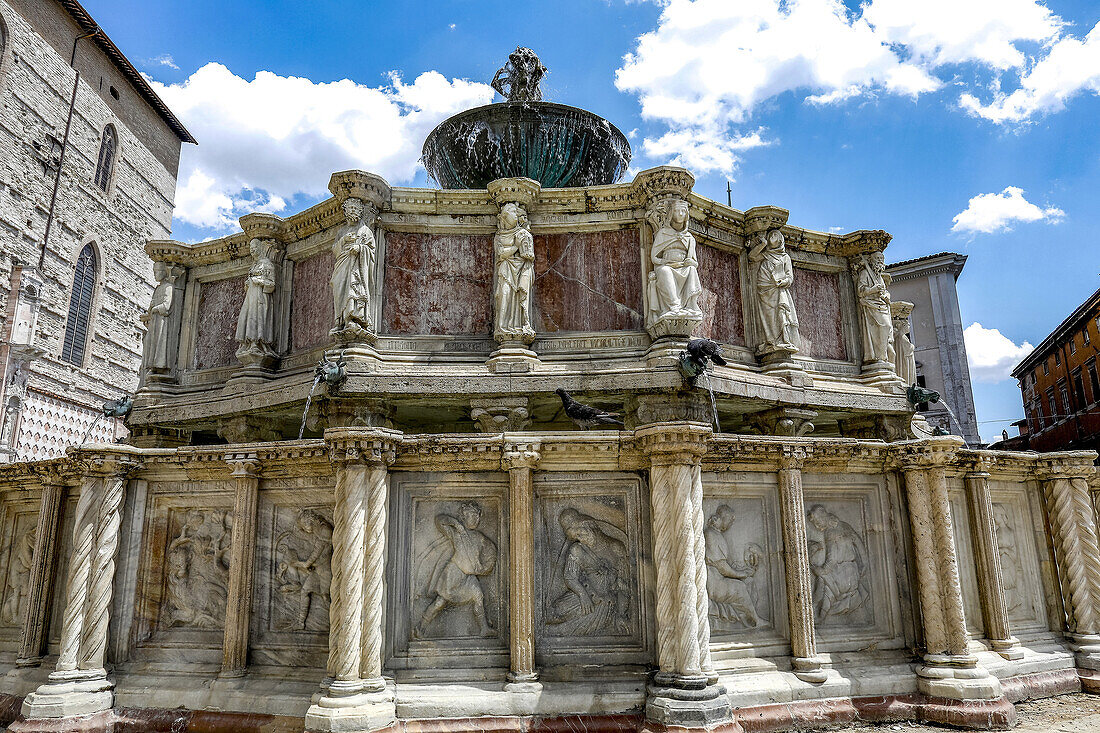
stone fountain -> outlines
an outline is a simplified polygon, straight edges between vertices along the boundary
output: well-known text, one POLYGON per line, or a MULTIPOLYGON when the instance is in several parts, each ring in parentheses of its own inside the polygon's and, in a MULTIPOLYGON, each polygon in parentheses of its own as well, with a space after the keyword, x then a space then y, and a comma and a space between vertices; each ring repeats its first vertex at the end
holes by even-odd
POLYGON ((520 48, 496 81, 508 101, 444 121, 425 145, 425 162, 444 189, 400 188, 362 170, 333 174, 330 198, 294 216, 246 215, 239 232, 206 243, 148 242, 159 282, 141 386, 130 411, 131 445, 84 445, 63 459, 0 467, 0 689, 13 731, 130 730, 771 730, 852 719, 927 720, 973 728, 1008 727, 1017 699, 1100 686, 1100 554, 1091 493, 1099 490, 1092 453, 1005 453, 968 448, 956 437, 924 437, 899 374, 914 375, 904 304, 891 303, 882 254, 891 237, 878 229, 831 235, 798 227, 778 205, 735 209, 696 194, 690 171, 665 165, 617 183, 630 151, 615 129, 595 116, 540 101, 538 57, 520 48), (623 414, 622 429, 580 431, 562 412, 559 387, 585 403, 623 414), (715 341, 727 363, 684 369, 688 340, 715 341))

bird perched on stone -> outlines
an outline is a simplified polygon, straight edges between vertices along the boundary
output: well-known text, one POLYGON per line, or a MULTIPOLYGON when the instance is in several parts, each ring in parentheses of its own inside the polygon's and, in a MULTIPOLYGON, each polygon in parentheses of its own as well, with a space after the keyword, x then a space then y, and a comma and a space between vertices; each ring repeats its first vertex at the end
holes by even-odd
POLYGON ((611 425, 624 426, 623 422, 619 419, 620 415, 615 413, 610 413, 575 401, 566 390, 559 387, 556 391, 562 401, 565 414, 577 425, 586 431, 598 425, 611 425))
POLYGON ((687 353, 692 360, 701 366, 701 370, 705 370, 708 360, 720 366, 726 366, 727 363, 723 357, 722 350, 718 343, 710 339, 704 338, 696 338, 689 341, 686 348, 687 353))

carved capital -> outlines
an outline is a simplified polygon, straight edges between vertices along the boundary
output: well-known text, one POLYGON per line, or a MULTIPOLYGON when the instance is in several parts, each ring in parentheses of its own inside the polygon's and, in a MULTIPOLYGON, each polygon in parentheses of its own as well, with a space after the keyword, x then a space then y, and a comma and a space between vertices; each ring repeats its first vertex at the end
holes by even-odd
POLYGON ((397 451, 404 436, 400 431, 381 428, 358 429, 354 428, 331 428, 325 431, 324 438, 329 450, 330 459, 335 462, 348 463, 362 462, 367 464, 389 466, 395 461, 397 451))
POLYGON ((649 205, 662 198, 674 197, 685 199, 691 194, 695 181, 694 176, 686 169, 674 166, 661 166, 640 172, 634 179, 632 186, 635 193, 644 204, 649 205))
POLYGON ((782 446, 778 461, 779 470, 790 469, 801 469, 807 460, 811 458, 813 454, 813 446, 807 445, 788 444, 782 446))
POLYGON ((819 413, 811 409, 782 407, 764 411, 747 416, 747 421, 764 435, 801 437, 813 431, 814 427, 813 421, 819 413))
POLYGON ((247 240, 256 239, 269 240, 273 243, 286 243, 291 237, 284 218, 269 213, 253 212, 240 217, 240 224, 247 240))
POLYGON ((526 208, 534 202, 541 190, 540 183, 529 178, 504 178, 495 180, 487 184, 487 189, 490 196, 497 205, 502 206, 507 203, 516 203, 526 208))
POLYGON ((647 425, 634 431, 634 437, 640 450, 652 459, 673 463, 691 463, 700 459, 707 451, 709 441, 713 433, 712 427, 708 424, 693 422, 667 422, 647 425))
POLYGON ((471 417, 482 433, 489 433, 515 432, 527 429, 531 423, 528 406, 528 399, 524 397, 503 397, 499 398, 478 399, 471 400, 471 417))
POLYGON ((187 265, 192 254, 192 246, 187 244, 173 240, 148 240, 144 246, 144 250, 154 262, 163 262, 183 267, 187 265))
POLYGON ((503 450, 501 458, 502 467, 506 470, 517 469, 532 469, 536 468, 541 457, 541 444, 537 442, 506 442, 503 446, 503 450))
POLYGON ((1035 473, 1041 480, 1066 479, 1083 479, 1090 482, 1096 474, 1096 467, 1094 463, 1097 455, 1091 451, 1073 451, 1046 455, 1038 459, 1035 466, 1035 473))
POLYGON ((262 463, 256 458, 255 454, 245 453, 226 453, 225 460, 231 470, 231 476, 241 478, 250 478, 259 479, 262 469, 262 463))
POLYGON ((891 312, 893 320, 898 321, 903 321, 908 320, 915 307, 913 303, 905 301, 891 301, 891 312))
POLYGON ((745 213, 745 238, 774 229, 780 228, 788 221, 789 211, 779 207, 767 205, 750 208, 745 213))
POLYGON ((331 178, 328 187, 341 205, 346 198, 357 198, 374 206, 377 211, 384 210, 391 200, 391 187, 384 179, 377 175, 359 170, 350 170, 334 173, 331 178))
POLYGON ((855 257, 862 254, 874 252, 882 252, 892 239, 892 235, 882 230, 858 230, 830 240, 826 246, 826 253, 844 257, 855 257))
POLYGON ((141 468, 143 463, 140 459, 140 453, 136 451, 137 455, 129 451, 123 452, 117 449, 108 451, 93 449, 77 449, 72 452, 72 458, 85 475, 109 478, 125 478, 133 472, 141 468))
POLYGON ((944 467, 957 463, 958 454, 960 449, 965 447, 965 442, 961 439, 953 436, 910 442, 891 446, 887 463, 888 467, 898 470, 922 470, 931 468, 944 467))

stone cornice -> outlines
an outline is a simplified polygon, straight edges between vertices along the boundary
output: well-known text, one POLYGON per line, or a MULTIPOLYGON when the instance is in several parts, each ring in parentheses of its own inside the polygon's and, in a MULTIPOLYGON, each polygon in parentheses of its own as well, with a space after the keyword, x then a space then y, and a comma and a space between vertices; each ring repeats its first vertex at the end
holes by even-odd
POLYGON ((488 184, 487 190, 494 202, 501 206, 506 203, 517 203, 525 207, 530 206, 536 199, 541 189, 540 185, 537 181, 527 178, 506 178, 494 180, 488 184))
POLYGON ((649 204, 656 200, 668 197, 676 197, 686 200, 692 192, 695 181, 694 176, 686 169, 675 166, 662 166, 642 171, 635 176, 632 186, 640 201, 649 204))
POLYGON ((331 428, 325 431, 324 440, 329 450, 330 459, 334 462, 342 462, 346 463, 359 462, 375 465, 389 465, 395 462, 398 449, 403 441, 403 432, 382 428, 331 428))
POLYGON ((1088 481, 1093 479, 1097 472, 1095 464, 1097 454, 1092 451, 1068 451, 1062 452, 1042 454, 1037 458, 1035 466, 1035 474, 1041 480, 1064 479, 1075 479, 1080 478, 1088 481))
POLYGON ((674 460, 679 456, 685 456, 690 460, 700 458, 707 453, 709 441, 713 433, 712 426, 703 423, 676 421, 649 424, 638 428, 634 431, 634 442, 642 453, 654 459, 661 457, 674 460))

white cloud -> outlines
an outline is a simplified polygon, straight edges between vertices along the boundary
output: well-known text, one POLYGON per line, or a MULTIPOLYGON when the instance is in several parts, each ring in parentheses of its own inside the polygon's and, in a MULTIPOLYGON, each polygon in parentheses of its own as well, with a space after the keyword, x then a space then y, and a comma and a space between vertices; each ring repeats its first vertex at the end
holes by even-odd
POLYGON ((1012 123, 1025 121, 1033 117, 1062 110, 1069 98, 1086 91, 1100 94, 1100 23, 1098 23, 1083 41, 1073 37, 1063 37, 1052 46, 1048 54, 1037 62, 1020 80, 1020 87, 1008 94, 995 91, 992 102, 983 105, 976 96, 966 93, 961 96, 960 105, 971 114, 999 123, 1012 123))
POLYGON ((770 145, 771 141, 764 140, 762 129, 737 137, 711 135, 696 129, 669 130, 659 138, 644 138, 643 151, 650 158, 656 160, 666 160, 668 164, 682 166, 698 172, 718 171, 732 172, 738 160, 735 152, 770 145))
POLYGON ((953 218, 952 231, 962 233, 992 233, 1000 231, 1010 231, 1013 223, 1022 222, 1046 221, 1050 223, 1057 223, 1064 218, 1066 212, 1055 207, 1042 208, 1024 199, 1023 190, 1017 187, 1008 186, 1000 193, 990 193, 980 194, 970 199, 968 207, 953 218))
POLYGON ((167 67, 174 70, 179 70, 180 68, 175 62, 173 57, 169 54, 163 54, 149 60, 150 63, 167 67))
POLYGON ((975 381, 995 383, 1009 379, 1011 370, 1035 348, 1027 341, 1017 345, 997 329, 988 329, 976 322, 964 329, 964 341, 970 367, 971 376, 975 381))
POLYGON ((323 83, 261 71, 250 81, 236 75, 219 63, 207 63, 181 84, 166 85, 154 82, 154 87, 200 142, 197 147, 186 146, 182 157, 176 214, 181 220, 197 226, 224 230, 234 227, 239 215, 261 209, 278 213, 295 194, 324 195, 331 172, 359 167, 380 174, 392 183, 407 182, 416 174, 422 141, 438 122, 454 113, 490 101, 493 93, 488 85, 447 78, 435 71, 424 72, 408 85, 397 75, 391 73, 388 84, 373 88, 347 80, 323 83))

